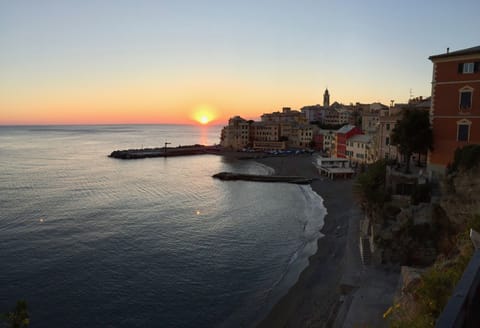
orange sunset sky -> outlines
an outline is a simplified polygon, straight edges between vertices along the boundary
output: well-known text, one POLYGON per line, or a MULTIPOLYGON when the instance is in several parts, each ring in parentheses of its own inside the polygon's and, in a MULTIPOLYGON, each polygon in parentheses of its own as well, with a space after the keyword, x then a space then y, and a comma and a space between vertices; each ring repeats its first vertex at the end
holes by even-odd
POLYGON ((42 1, 0 1, 0 124, 112 124, 135 123, 189 123, 201 121, 222 124, 235 115, 256 120, 262 113, 279 110, 285 106, 297 109, 303 106, 321 103, 324 90, 328 87, 332 101, 344 102, 406 102, 410 96, 429 96, 432 66, 427 56, 445 52, 447 45, 452 51, 477 45, 479 40, 472 40, 471 31, 480 31, 480 20, 475 16, 480 10, 479 1, 402 1, 283 1, 140 1, 136 2, 100 1, 75 2, 46 0, 42 1), (452 16, 450 12, 462 12, 452 16))

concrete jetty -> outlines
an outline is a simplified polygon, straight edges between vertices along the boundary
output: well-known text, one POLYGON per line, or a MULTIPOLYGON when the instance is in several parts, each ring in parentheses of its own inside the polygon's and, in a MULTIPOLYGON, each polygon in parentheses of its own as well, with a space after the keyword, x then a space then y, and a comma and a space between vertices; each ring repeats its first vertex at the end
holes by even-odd
POLYGON ((196 155, 209 154, 220 154, 222 148, 218 146, 190 145, 192 146, 166 147, 150 148, 119 150, 114 151, 108 156, 112 158, 123 159, 137 159, 157 157, 184 156, 196 155))
POLYGON ((299 176, 287 176, 265 175, 260 175, 246 174, 227 172, 221 172, 211 176, 218 179, 230 181, 233 180, 251 181, 260 182, 278 182, 300 184, 309 184, 314 180, 299 176))

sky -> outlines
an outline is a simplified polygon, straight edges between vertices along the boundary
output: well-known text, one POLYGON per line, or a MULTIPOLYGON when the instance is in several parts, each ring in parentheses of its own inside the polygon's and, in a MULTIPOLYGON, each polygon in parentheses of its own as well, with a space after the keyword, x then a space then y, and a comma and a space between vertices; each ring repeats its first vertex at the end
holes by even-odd
POLYGON ((284 107, 299 109, 304 105, 322 104, 324 90, 328 87, 331 100, 343 103, 406 102, 412 96, 429 96, 431 92, 432 63, 427 58, 432 55, 471 47, 480 45, 480 1, 476 0, 337 0, 253 0, 232 1, 194 0, 151 1, 97 0, 72 1, 68 0, 0 0, 0 125, 21 124, 67 124, 190 123, 200 120, 223 124, 232 116, 239 115, 248 119, 256 119, 263 113, 276 111, 284 107))

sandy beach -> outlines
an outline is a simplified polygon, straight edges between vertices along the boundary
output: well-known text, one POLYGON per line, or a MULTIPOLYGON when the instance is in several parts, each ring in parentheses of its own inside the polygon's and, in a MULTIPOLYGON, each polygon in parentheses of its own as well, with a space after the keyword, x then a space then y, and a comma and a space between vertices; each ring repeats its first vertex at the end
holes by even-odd
POLYGON ((302 273, 297 282, 257 326, 261 328, 270 327, 357 327, 367 325, 377 327, 387 326, 381 315, 391 304, 398 279, 398 272, 388 272, 383 268, 366 267, 361 263, 359 247, 359 221, 363 214, 353 198, 353 179, 332 180, 319 176, 312 162, 312 155, 305 154, 296 156, 263 158, 256 161, 274 168, 278 175, 300 175, 310 178, 317 178, 311 185, 313 190, 322 197, 328 213, 325 219, 325 224, 321 231, 325 236, 319 239, 317 252, 309 260, 309 265, 302 273))

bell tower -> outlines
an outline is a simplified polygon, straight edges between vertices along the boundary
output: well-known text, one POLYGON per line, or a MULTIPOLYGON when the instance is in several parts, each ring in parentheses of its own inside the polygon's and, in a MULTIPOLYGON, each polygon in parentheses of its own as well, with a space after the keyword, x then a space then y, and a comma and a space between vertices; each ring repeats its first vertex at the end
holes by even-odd
POLYGON ((328 108, 330 103, 329 97, 330 99, 328 88, 326 88, 323 97, 323 104, 324 108, 328 108))

